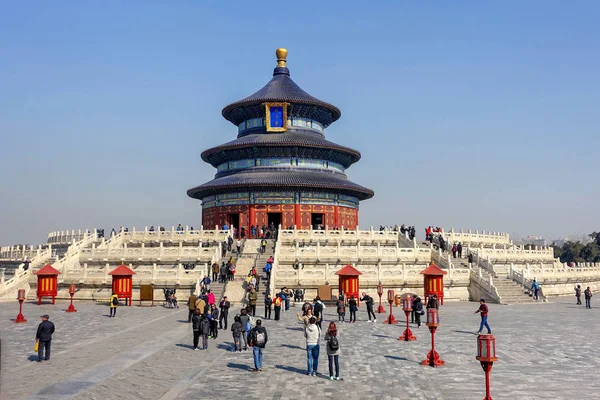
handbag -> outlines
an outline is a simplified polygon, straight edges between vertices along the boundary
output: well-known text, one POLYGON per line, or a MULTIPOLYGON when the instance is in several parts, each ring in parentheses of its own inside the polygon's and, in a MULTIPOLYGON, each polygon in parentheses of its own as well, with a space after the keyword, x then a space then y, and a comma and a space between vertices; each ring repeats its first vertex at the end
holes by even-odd
POLYGON ((39 342, 37 339, 34 346, 34 352, 38 352, 39 348, 39 342))

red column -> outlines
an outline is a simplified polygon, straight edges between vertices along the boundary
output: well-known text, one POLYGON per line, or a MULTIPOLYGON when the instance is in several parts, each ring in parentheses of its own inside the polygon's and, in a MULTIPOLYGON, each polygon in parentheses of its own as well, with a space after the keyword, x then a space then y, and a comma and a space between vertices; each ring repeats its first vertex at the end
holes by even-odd
POLYGON ((335 226, 339 227, 339 223, 338 214, 339 210, 337 205, 335 205, 334 208, 334 226, 335 226))
POLYGON ((256 225, 256 214, 255 205, 250 205, 249 208, 249 226, 256 225))
POLYGON ((299 204, 295 204, 295 209, 294 224, 296 225, 297 229, 301 229, 302 227, 301 214, 300 210, 300 206, 299 204))

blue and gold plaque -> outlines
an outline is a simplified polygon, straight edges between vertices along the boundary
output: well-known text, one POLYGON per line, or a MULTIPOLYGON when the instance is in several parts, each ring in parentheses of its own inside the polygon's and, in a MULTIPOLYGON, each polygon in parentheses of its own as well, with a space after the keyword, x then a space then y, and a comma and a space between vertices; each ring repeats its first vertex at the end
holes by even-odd
POLYGON ((287 109, 288 103, 265 103, 266 119, 266 132, 283 132, 287 130, 287 109))

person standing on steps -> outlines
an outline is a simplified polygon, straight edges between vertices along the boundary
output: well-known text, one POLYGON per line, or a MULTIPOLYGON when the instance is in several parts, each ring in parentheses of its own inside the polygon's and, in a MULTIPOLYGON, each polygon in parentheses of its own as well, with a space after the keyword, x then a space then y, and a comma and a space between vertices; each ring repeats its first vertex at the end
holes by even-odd
POLYGON ((277 293, 275 298, 273 301, 275 314, 275 318, 273 318, 277 321, 281 320, 280 319, 281 310, 282 300, 279 293, 277 293))
POLYGON ((249 335, 250 339, 250 343, 253 348, 253 353, 254 365, 255 367, 253 372, 257 372, 262 371, 263 355, 263 351, 268 341, 268 337, 266 329, 262 326, 262 322, 259 318, 256 321, 256 326, 252 328, 249 335))
POLYGON ((339 365, 339 357, 341 353, 338 334, 337 328, 334 322, 330 322, 329 327, 326 334, 325 339, 329 364, 329 380, 340 380, 339 365), (335 376, 334 373, 334 364, 335 366, 335 376))
POLYGON ((253 287, 248 295, 248 302, 251 312, 252 316, 255 316, 256 312, 256 306, 258 298, 258 294, 255 290, 253 287))
POLYGON ((264 254, 266 250, 267 240, 263 238, 261 241, 261 253, 263 253, 264 254))
POLYGON ((220 269, 219 265, 216 262, 212 264, 212 281, 217 281, 220 269))
POLYGON ((575 288, 576 302, 577 305, 581 305, 582 304, 581 299, 581 285, 577 285, 575 288))
POLYGON ((271 319, 271 314, 273 302, 273 300, 271 297, 270 293, 267 292, 267 295, 266 293, 264 303, 265 307, 264 318, 267 319, 271 319))
POLYGON ((227 296, 224 296, 219 305, 220 312, 219 321, 219 329, 223 329, 227 330, 228 320, 228 312, 230 307, 230 303, 228 300, 227 296))
POLYGON ((304 330, 304 334, 306 341, 307 363, 307 374, 311 376, 316 376, 318 372, 318 361, 320 349, 319 340, 320 342, 320 335, 321 331, 316 324, 316 319, 313 315, 309 320, 304 330))
POLYGON ((480 301, 480 306, 478 310, 474 312, 476 313, 480 313, 481 317, 481 321, 479 329, 477 333, 479 336, 482 332, 484 325, 487 329, 487 333, 491 335, 491 329, 487 321, 488 315, 488 307, 485 303, 485 299, 481 298, 480 301))
POLYGON ((534 291, 534 296, 535 300, 537 300, 539 299, 538 295, 539 289, 540 287, 538 282, 534 278, 531 289, 534 291))
POLYGON ((192 322, 192 318, 196 309, 196 305, 197 297, 193 291, 193 289, 188 300, 188 323, 192 322))
POLYGON ((585 299, 586 303, 586 309, 591 309, 591 303, 592 293, 590 287, 588 286, 584 292, 585 299))
POLYGON ((192 321, 193 335, 193 346, 194 350, 199 350, 198 345, 199 345, 200 331, 200 324, 202 317, 199 310, 194 310, 193 313, 192 321))
POLYGON ((113 291, 109 301, 110 307, 110 312, 109 317, 115 317, 116 315, 117 308, 119 304, 119 300, 117 294, 114 292, 113 291))
POLYGON ((38 362, 46 361, 50 361, 52 335, 55 331, 55 327, 53 323, 49 321, 49 316, 45 314, 41 316, 42 322, 38 326, 36 334, 36 340, 38 343, 38 362))
POLYGON ((457 246, 457 251, 459 259, 460 258, 462 258, 462 252, 463 248, 461 243, 459 242, 457 246))
POLYGON ((356 313, 358 309, 358 307, 356 299, 352 295, 348 301, 350 313, 350 318, 349 322, 351 323, 355 323, 356 321, 356 313))
POLYGON ((368 316, 368 321, 371 322, 376 322, 376 318, 375 314, 373 310, 374 301, 372 297, 367 295, 364 291, 360 300, 360 301, 364 301, 366 305, 368 316), (372 315, 372 320, 371 318, 372 315))

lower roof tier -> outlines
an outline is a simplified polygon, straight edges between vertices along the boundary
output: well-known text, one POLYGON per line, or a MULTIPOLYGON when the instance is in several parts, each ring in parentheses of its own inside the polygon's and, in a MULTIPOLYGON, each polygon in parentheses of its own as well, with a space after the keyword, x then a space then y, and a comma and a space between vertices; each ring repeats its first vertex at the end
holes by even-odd
POLYGON ((187 191, 188 196, 201 200, 207 196, 217 194, 250 189, 283 190, 310 190, 336 192, 356 197, 360 200, 365 200, 375 196, 373 191, 350 181, 340 174, 304 171, 247 171, 233 174, 217 178, 187 191))
POLYGON ((252 134, 240 137, 232 141, 206 150, 202 154, 202 159, 215 167, 225 162, 240 159, 256 157, 271 157, 284 156, 327 159, 341 164, 346 168, 361 159, 360 153, 356 150, 336 144, 325 139, 323 135, 310 132, 290 130, 284 133, 252 134))

